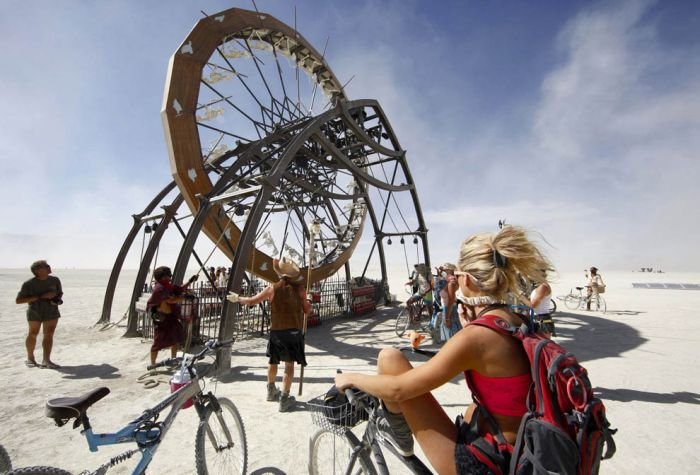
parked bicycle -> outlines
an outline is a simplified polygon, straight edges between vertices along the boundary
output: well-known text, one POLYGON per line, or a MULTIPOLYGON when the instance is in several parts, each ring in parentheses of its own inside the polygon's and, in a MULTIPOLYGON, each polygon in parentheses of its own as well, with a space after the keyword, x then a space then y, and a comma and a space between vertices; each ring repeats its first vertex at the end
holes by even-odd
MULTIPOLYGON (((199 423, 195 438, 195 462, 197 474, 245 474, 247 469, 247 445, 244 424, 236 407, 230 399, 216 397, 212 392, 204 393, 204 378, 195 372, 194 364, 218 348, 230 345, 233 340, 221 343, 210 339, 199 353, 185 358, 182 362, 182 370, 188 373, 191 379, 155 406, 146 410, 137 418, 115 433, 94 433, 87 414, 87 409, 108 394, 110 390, 103 386, 78 397, 64 397, 48 401, 45 414, 54 420, 59 427, 74 419, 73 428, 81 427, 91 452, 97 451, 99 446, 134 443, 136 447, 114 457, 94 470, 81 472, 102 475, 110 468, 138 454, 142 456, 131 474, 144 474, 179 411, 193 405, 199 417, 199 423), (170 406, 170 411, 163 421, 159 421, 160 413, 170 406)), ((66 471, 51 467, 27 467, 13 470, 9 475, 71 475, 66 471)), ((173 365, 170 359, 149 367, 149 369, 173 365)))
MULTIPOLYGON (((385 475, 390 474, 390 468, 404 473, 407 468, 412 474, 432 474, 430 470, 415 454, 407 457, 403 456, 397 452, 393 445, 384 438, 378 428, 380 401, 375 397, 355 389, 349 389, 345 391, 348 403, 332 406, 327 405, 324 400, 325 394, 313 399, 307 403, 311 409, 312 423, 321 427, 310 439, 309 470, 310 475, 352 474, 385 475), (365 420, 368 422, 360 439, 351 429, 365 420), (383 450, 390 452, 394 457, 386 459, 383 450)), ((436 353, 432 351, 407 347, 399 349, 431 357, 436 353)))
POLYGON ((584 294, 583 291, 586 287, 575 287, 576 291, 571 289, 570 293, 562 297, 567 308, 572 310, 581 309, 587 309, 589 300, 590 300, 590 309, 597 312, 606 313, 607 307, 605 300, 599 293, 594 293, 590 295, 584 294))

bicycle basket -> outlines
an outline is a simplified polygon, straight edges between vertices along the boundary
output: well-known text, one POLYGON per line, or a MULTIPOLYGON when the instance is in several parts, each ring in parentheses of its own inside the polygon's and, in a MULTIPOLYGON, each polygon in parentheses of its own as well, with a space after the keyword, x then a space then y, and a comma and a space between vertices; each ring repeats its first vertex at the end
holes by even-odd
POLYGON ((316 425, 322 428, 341 435, 348 429, 357 425, 361 422, 369 418, 364 408, 353 406, 344 395, 328 391, 308 401, 307 404, 311 410, 312 422, 316 425))

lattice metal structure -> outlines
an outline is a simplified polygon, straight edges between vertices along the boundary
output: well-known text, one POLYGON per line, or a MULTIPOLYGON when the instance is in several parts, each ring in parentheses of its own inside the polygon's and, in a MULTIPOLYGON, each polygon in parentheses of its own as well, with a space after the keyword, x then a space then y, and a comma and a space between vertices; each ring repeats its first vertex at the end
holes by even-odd
MULTIPOLYGON (((198 238, 205 234, 232 263, 227 290, 238 290, 251 274, 271 282, 276 280, 271 260, 284 254, 297 261, 310 282, 320 281, 342 270, 348 280, 352 277, 351 257, 355 274, 364 276, 371 267, 377 269, 386 283, 385 237, 412 236, 422 249, 422 261, 429 264, 427 232, 414 182, 403 150, 380 104, 374 99, 350 100, 324 58, 299 32, 268 14, 233 8, 200 20, 170 59, 162 112, 173 180, 143 212, 135 216, 134 225, 115 264, 103 311, 103 320, 109 320, 112 296, 125 254, 165 193, 176 185, 180 195, 164 207, 158 233, 173 222, 184 238, 174 270, 174 282, 182 280, 193 255, 201 266, 205 264, 193 251, 198 238), (175 217, 183 201, 193 217, 186 231, 175 217), (357 253, 362 238, 368 243, 357 253)), ((142 256, 132 298, 132 308, 144 284, 160 236, 152 236, 148 250, 142 256)), ((230 336, 239 306, 225 301, 219 337, 230 336)), ((129 331, 134 329, 130 312, 129 331)))

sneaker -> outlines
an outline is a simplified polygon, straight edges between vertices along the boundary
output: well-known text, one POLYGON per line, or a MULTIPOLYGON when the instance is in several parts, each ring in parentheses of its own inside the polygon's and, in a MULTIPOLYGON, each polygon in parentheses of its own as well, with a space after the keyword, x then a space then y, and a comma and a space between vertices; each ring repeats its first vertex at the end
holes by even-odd
POLYGON ((279 412, 288 412, 292 410, 297 400, 292 396, 282 393, 279 403, 279 412))
POLYGON ((281 392, 275 385, 274 383, 267 385, 267 396, 266 400, 272 402, 274 402, 279 401, 281 392))
POLYGON ((391 444, 399 454, 405 457, 413 456, 414 452, 414 441, 411 431, 402 414, 394 414, 384 411, 384 415, 392 419, 396 423, 392 426, 386 417, 380 416, 377 421, 377 427, 380 438, 391 444))

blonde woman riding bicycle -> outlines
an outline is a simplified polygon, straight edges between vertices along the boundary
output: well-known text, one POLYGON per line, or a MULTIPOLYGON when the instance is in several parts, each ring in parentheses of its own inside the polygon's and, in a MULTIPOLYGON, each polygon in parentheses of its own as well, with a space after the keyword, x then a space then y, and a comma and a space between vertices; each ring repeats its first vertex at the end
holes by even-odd
MULTIPOLYGON (((340 390, 355 387, 382 399, 383 416, 389 424, 378 424, 386 439, 393 442, 404 456, 412 454, 414 435, 435 470, 441 474, 470 473, 485 474, 497 470, 497 462, 483 459, 478 453, 477 445, 496 444, 501 433, 505 444, 513 444, 526 407, 525 403, 531 382, 530 365, 521 345, 516 339, 482 326, 467 325, 449 340, 432 359, 415 368, 398 349, 386 348, 379 353, 376 375, 349 373, 336 374, 335 383, 340 390), (474 402, 455 422, 430 392, 447 383, 463 372, 472 386, 474 402), (486 411, 493 416, 487 420, 486 411)), ((509 296, 519 291, 518 275, 530 282, 542 282, 545 278, 544 272, 553 270, 550 263, 530 240, 522 227, 505 226, 494 234, 478 234, 466 239, 461 246, 455 272, 458 282, 457 300, 469 322, 488 314, 497 316, 516 326, 523 324, 522 318, 512 312, 506 302, 509 296)))

